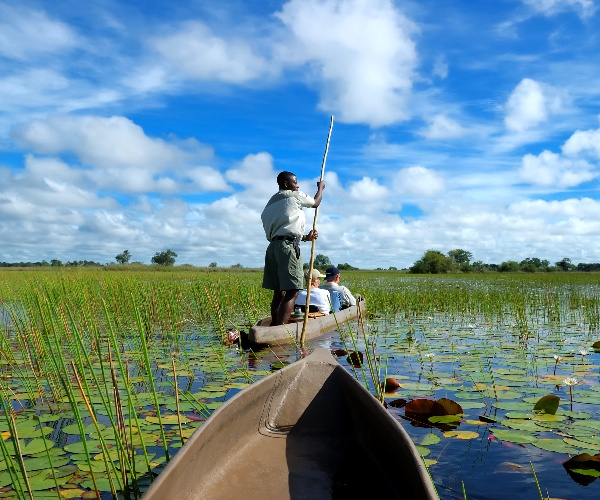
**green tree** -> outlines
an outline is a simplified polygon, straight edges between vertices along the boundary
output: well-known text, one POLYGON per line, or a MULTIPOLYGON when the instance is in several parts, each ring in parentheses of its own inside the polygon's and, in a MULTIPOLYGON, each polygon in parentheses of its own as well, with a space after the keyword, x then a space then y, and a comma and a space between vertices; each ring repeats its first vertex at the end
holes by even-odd
POLYGON ((165 266, 170 266, 174 265, 176 256, 178 254, 168 248, 167 250, 162 252, 158 252, 152 257, 151 262, 154 264, 165 266))
POLYGON ((449 272, 452 268, 454 263, 452 259, 441 252, 436 250, 427 250, 421 259, 415 262, 412 267, 409 268, 409 272, 416 274, 436 274, 449 272))
POLYGON ((326 268, 332 266, 330 259, 325 255, 321 254, 317 254, 315 257, 314 262, 314 267, 319 268, 326 268))
POLYGON ((338 265, 336 266, 340 271, 343 270, 358 270, 359 268, 353 266, 348 263, 338 263, 338 265))
POLYGON ((570 258, 565 257, 560 261, 556 262, 555 265, 560 268, 564 271, 570 271, 576 268, 576 267, 572 262, 570 258))
POLYGON ((124 264, 128 263, 131 257, 131 252, 130 254, 129 250, 123 250, 125 251, 119 254, 115 257, 116 261, 120 264, 124 264))
POLYGON ((53 267, 59 267, 63 265, 61 261, 57 259, 52 259, 50 264, 52 268, 53 267))
POLYGON ((549 265, 550 264, 548 260, 542 260, 536 257, 530 257, 525 259, 519 263, 522 271, 529 272, 544 271, 548 271, 549 265))
POLYGON ((505 261, 500 264, 499 268, 499 272, 517 272, 521 270, 521 268, 518 262, 514 261, 505 261))
POLYGON ((473 256, 471 252, 461 249, 455 249, 448 252, 448 256, 457 264, 460 265, 465 264, 469 264, 473 256))
POLYGON ((216 262, 211 262, 208 267, 211 268, 217 268, 218 266, 216 262))

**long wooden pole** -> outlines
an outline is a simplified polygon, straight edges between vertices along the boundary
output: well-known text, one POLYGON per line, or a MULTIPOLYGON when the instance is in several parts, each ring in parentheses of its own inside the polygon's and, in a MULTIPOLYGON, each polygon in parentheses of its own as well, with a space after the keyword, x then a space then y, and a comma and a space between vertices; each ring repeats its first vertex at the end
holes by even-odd
MULTIPOLYGON (((310 303, 311 280, 315 253, 316 241, 314 238, 311 242, 311 253, 309 263, 307 285, 307 292, 304 319, 300 341, 300 345, 303 349, 305 342, 306 331, 309 317, 308 318, 310 303)), ((326 162, 329 146, 332 131, 334 122, 334 116, 330 116, 330 125, 323 157, 320 177, 320 181, 323 181, 326 162)), ((313 230, 316 230, 319 207, 315 207, 315 211, 313 225, 313 230)))

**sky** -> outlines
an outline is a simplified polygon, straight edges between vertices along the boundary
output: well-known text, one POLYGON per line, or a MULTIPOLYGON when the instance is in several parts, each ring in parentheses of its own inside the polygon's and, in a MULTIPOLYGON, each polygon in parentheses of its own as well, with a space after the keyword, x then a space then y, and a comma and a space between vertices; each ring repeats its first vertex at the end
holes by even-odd
MULTIPOLYGON (((316 253, 364 269, 409 267, 428 250, 467 249, 476 261, 494 263, 535 257, 555 262, 567 257, 574 263, 600 261, 600 0, 287 0, 178 0, 0 1, 0 262, 20 262, 89 260, 108 264, 127 248, 133 261, 149 264, 154 254, 170 249, 178 254, 176 264, 262 267, 267 243, 259 214, 277 189, 276 174, 286 169, 296 174, 302 191, 314 196, 321 172, 331 116, 334 122, 324 169, 325 191, 318 212, 316 253)), ((313 224, 315 209, 307 209, 307 231, 313 224)), ((301 244, 306 262, 312 245, 301 244)))

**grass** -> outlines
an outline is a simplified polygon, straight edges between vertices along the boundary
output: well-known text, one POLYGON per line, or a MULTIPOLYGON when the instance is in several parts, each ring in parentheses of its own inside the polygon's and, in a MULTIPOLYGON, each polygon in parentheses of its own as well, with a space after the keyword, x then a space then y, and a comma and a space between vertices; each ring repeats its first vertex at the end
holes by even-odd
MULTIPOLYGON (((95 490, 139 498, 153 472, 157 472, 200 423, 187 417, 204 418, 224 400, 227 391, 241 388, 269 372, 249 365, 256 357, 253 352, 233 351, 221 343, 229 328, 243 328, 269 312, 270 293, 260 287, 261 274, 247 270, 214 272, 175 268, 167 270, 54 270, 0 271, 0 380, 5 418, 0 420, 0 448, 8 481, 18 498, 28 498, 40 488, 95 490), (57 437, 68 425, 76 425, 67 443, 81 442, 81 451, 69 452, 77 471, 47 478, 52 487, 27 470, 27 460, 40 457, 19 449, 32 425, 42 437, 51 423, 57 437)), ((549 352, 548 344, 564 346, 563 325, 574 325, 592 338, 600 324, 600 287, 595 274, 577 274, 413 276, 400 273, 356 271, 344 273, 344 282, 354 292, 367 296, 370 315, 362 320, 359 335, 341 335, 347 350, 363 350, 366 362, 354 373, 383 401, 380 383, 394 367, 388 360, 405 355, 409 372, 422 373, 432 392, 439 389, 446 370, 470 385, 489 409, 501 402, 503 373, 498 369, 497 356, 510 343, 536 374, 560 370, 561 380, 572 372, 594 368, 578 354, 573 360, 565 352, 551 351, 564 357, 560 364, 549 353, 547 359, 530 354, 549 352), (502 344, 493 334, 477 347, 468 344, 471 323, 511 331, 511 337, 502 344)), ((59 455, 41 448, 51 470, 59 455)))

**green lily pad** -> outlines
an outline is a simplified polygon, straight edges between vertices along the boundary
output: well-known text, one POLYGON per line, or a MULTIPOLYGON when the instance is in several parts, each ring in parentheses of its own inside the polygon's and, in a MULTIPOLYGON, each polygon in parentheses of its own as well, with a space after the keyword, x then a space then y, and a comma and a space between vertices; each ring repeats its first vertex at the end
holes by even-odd
POLYGON ((533 443, 538 439, 530 433, 523 431, 513 430, 493 429, 493 435, 499 440, 517 443, 533 443))
POLYGON ((566 453, 573 454, 578 453, 578 448, 577 448, 566 443, 561 439, 551 438, 540 438, 530 444, 534 446, 544 450, 553 452, 562 453, 566 453))
POLYGON ((439 436, 435 434, 431 433, 430 433, 423 437, 420 444, 423 446, 428 446, 436 444, 440 442, 441 440, 439 436))

